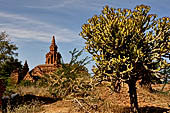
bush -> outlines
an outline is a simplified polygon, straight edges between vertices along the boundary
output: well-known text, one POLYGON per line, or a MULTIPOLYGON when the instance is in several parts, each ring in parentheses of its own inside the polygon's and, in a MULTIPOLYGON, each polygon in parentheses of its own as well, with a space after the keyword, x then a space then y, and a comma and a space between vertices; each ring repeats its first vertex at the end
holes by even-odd
POLYGON ((72 56, 70 63, 66 64, 62 63, 62 64, 61 68, 57 69, 56 72, 50 75, 46 75, 44 79, 46 79, 48 82, 49 86, 49 90, 50 92, 54 97, 61 98, 61 99, 69 95, 84 96, 86 95, 86 91, 88 91, 91 87, 90 83, 90 79, 91 79, 86 67, 84 66, 90 62, 89 57, 85 57, 84 59, 77 61, 78 57, 82 54, 83 50, 79 51, 75 49, 74 49, 72 53, 70 50, 70 52, 72 56))
POLYGON ((30 82, 32 81, 27 80, 23 80, 18 84, 21 86, 29 87, 30 86, 35 85, 35 83, 30 82))

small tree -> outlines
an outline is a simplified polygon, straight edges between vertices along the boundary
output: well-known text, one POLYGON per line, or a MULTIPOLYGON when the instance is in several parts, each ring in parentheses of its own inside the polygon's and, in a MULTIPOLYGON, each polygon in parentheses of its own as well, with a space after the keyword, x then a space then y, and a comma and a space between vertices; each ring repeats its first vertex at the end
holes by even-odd
POLYGON ((21 68, 22 67, 21 62, 17 61, 19 60, 15 58, 14 57, 18 55, 16 52, 17 48, 18 49, 15 44, 14 44, 8 39, 8 35, 4 32, 3 31, 0 35, 0 77, 9 77, 10 73, 15 69, 17 68, 21 68))
POLYGON ((89 53, 93 55, 93 59, 97 62, 96 63, 97 68, 93 69, 99 81, 106 80, 112 81, 112 85, 119 84, 123 82, 127 83, 129 87, 129 92, 131 108, 132 112, 139 112, 137 99, 136 84, 137 81, 140 80, 144 83, 150 83, 152 79, 156 76, 157 77, 161 77, 160 70, 170 65, 164 58, 170 59, 170 18, 166 17, 160 18, 158 20, 156 14, 149 14, 150 8, 149 6, 141 5, 135 7, 133 11, 129 9, 116 9, 105 6, 102 12, 99 16, 96 15, 89 19, 87 24, 82 25, 82 30, 80 34, 86 41, 86 48, 89 53))
POLYGON ((90 62, 89 57, 86 57, 80 60, 78 60, 79 56, 82 54, 83 50, 79 51, 75 49, 72 51, 70 51, 71 55, 71 59, 69 63, 67 64, 62 63, 61 67, 57 69, 55 73, 48 75, 45 76, 45 78, 49 85, 49 90, 52 95, 58 98, 60 98, 62 99, 69 95, 79 95, 84 96, 86 95, 86 91, 90 89, 91 87, 89 83, 90 81, 90 73, 89 75, 87 68, 84 66, 90 62))

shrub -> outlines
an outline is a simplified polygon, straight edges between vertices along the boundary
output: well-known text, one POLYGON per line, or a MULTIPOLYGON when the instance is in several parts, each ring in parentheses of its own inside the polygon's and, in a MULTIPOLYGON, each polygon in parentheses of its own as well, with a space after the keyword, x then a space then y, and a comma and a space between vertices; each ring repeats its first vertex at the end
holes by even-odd
POLYGON ((49 90, 52 95, 58 98, 63 98, 69 95, 85 96, 86 95, 86 91, 90 89, 91 88, 90 81, 90 76, 85 65, 89 63, 90 62, 89 57, 85 57, 84 59, 78 61, 78 57, 82 54, 83 50, 79 51, 75 49, 74 49, 72 53, 70 50, 70 52, 72 56, 71 61, 67 64, 62 63, 62 67, 56 70, 56 72, 52 74, 48 75, 46 75, 44 79, 46 79, 48 82, 49 86, 49 90))
POLYGON ((35 84, 28 80, 22 80, 19 85, 22 86, 26 86, 26 87, 34 85, 35 84))

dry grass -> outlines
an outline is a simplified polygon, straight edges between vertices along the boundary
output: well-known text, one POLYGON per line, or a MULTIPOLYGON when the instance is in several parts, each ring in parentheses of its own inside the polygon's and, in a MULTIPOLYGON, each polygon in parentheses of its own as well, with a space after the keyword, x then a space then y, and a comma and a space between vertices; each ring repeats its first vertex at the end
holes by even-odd
MULTIPOLYGON (((127 86, 125 85, 122 89, 120 93, 116 93, 111 91, 108 87, 104 86, 97 87, 95 90, 91 92, 91 96, 88 98, 75 98, 79 101, 78 102, 72 101, 75 99, 73 98, 69 98, 69 100, 63 100, 59 101, 49 104, 45 104, 40 108, 44 110, 42 111, 37 111, 40 113, 88 113, 129 113, 130 111, 130 106, 128 90, 127 86)), ((170 109, 167 104, 170 104, 170 92, 168 93, 168 92, 170 89, 170 84, 166 85, 164 90, 162 91, 167 92, 167 93, 160 93, 159 91, 162 87, 163 86, 159 84, 151 86, 158 92, 155 92, 151 93, 146 90, 143 89, 139 86, 137 86, 138 100, 139 106, 142 113, 168 113, 167 109, 170 109)), ((32 95, 49 97, 50 95, 47 90, 49 89, 45 88, 38 88, 33 86, 29 87, 24 87, 20 86, 17 90, 18 93, 23 95, 28 94, 32 94, 32 95)), ((17 110, 24 112, 27 111, 31 113, 32 111, 32 113, 36 111, 37 112, 34 106, 29 106, 29 104, 26 108, 26 106, 19 107, 21 108, 17 110)), ((22 112, 17 112, 20 113, 22 112)))
MULTIPOLYGON (((95 113, 129 113, 130 111, 130 105, 129 98, 128 89, 126 86, 122 88, 121 92, 119 93, 112 92, 110 89, 104 86, 100 86, 102 87, 98 87, 93 93, 94 98, 88 99, 82 99, 84 100, 78 99, 79 102, 74 103, 70 106, 74 106, 75 107, 71 109, 74 110, 77 112, 79 112, 86 113, 84 112, 95 113), (80 104, 81 102, 81 106, 80 104)), ((168 102, 170 105, 170 93, 163 94, 161 93, 151 93, 144 89, 142 89, 139 85, 137 90, 138 96, 138 101, 140 109, 141 112, 144 113, 168 113, 168 109, 170 109, 170 107, 168 107, 168 102)), ((163 86, 161 85, 154 85, 153 89, 157 90, 159 89, 163 86)), ((168 84, 165 89, 164 91, 168 91, 170 86, 170 84, 168 84)))
POLYGON ((38 101, 32 101, 31 103, 27 104, 26 103, 22 105, 17 106, 17 107, 12 110, 11 111, 10 106, 8 106, 7 111, 7 113, 34 113, 38 112, 43 111, 43 108, 41 107, 42 103, 38 101))
POLYGON ((49 89, 44 87, 40 87, 30 86, 31 87, 17 86, 19 87, 15 87, 17 88, 13 91, 21 95, 24 95, 28 94, 38 96, 47 97, 51 97, 51 95, 48 90, 49 89))

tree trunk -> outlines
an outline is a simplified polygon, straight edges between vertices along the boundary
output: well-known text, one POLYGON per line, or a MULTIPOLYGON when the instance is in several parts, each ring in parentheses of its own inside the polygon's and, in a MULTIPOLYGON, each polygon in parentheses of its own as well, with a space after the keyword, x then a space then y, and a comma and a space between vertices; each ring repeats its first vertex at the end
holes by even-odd
POLYGON ((129 88, 130 104, 131 104, 131 112, 136 113, 140 113, 138 106, 137 96, 136 87, 136 81, 132 80, 130 80, 128 84, 129 88))

